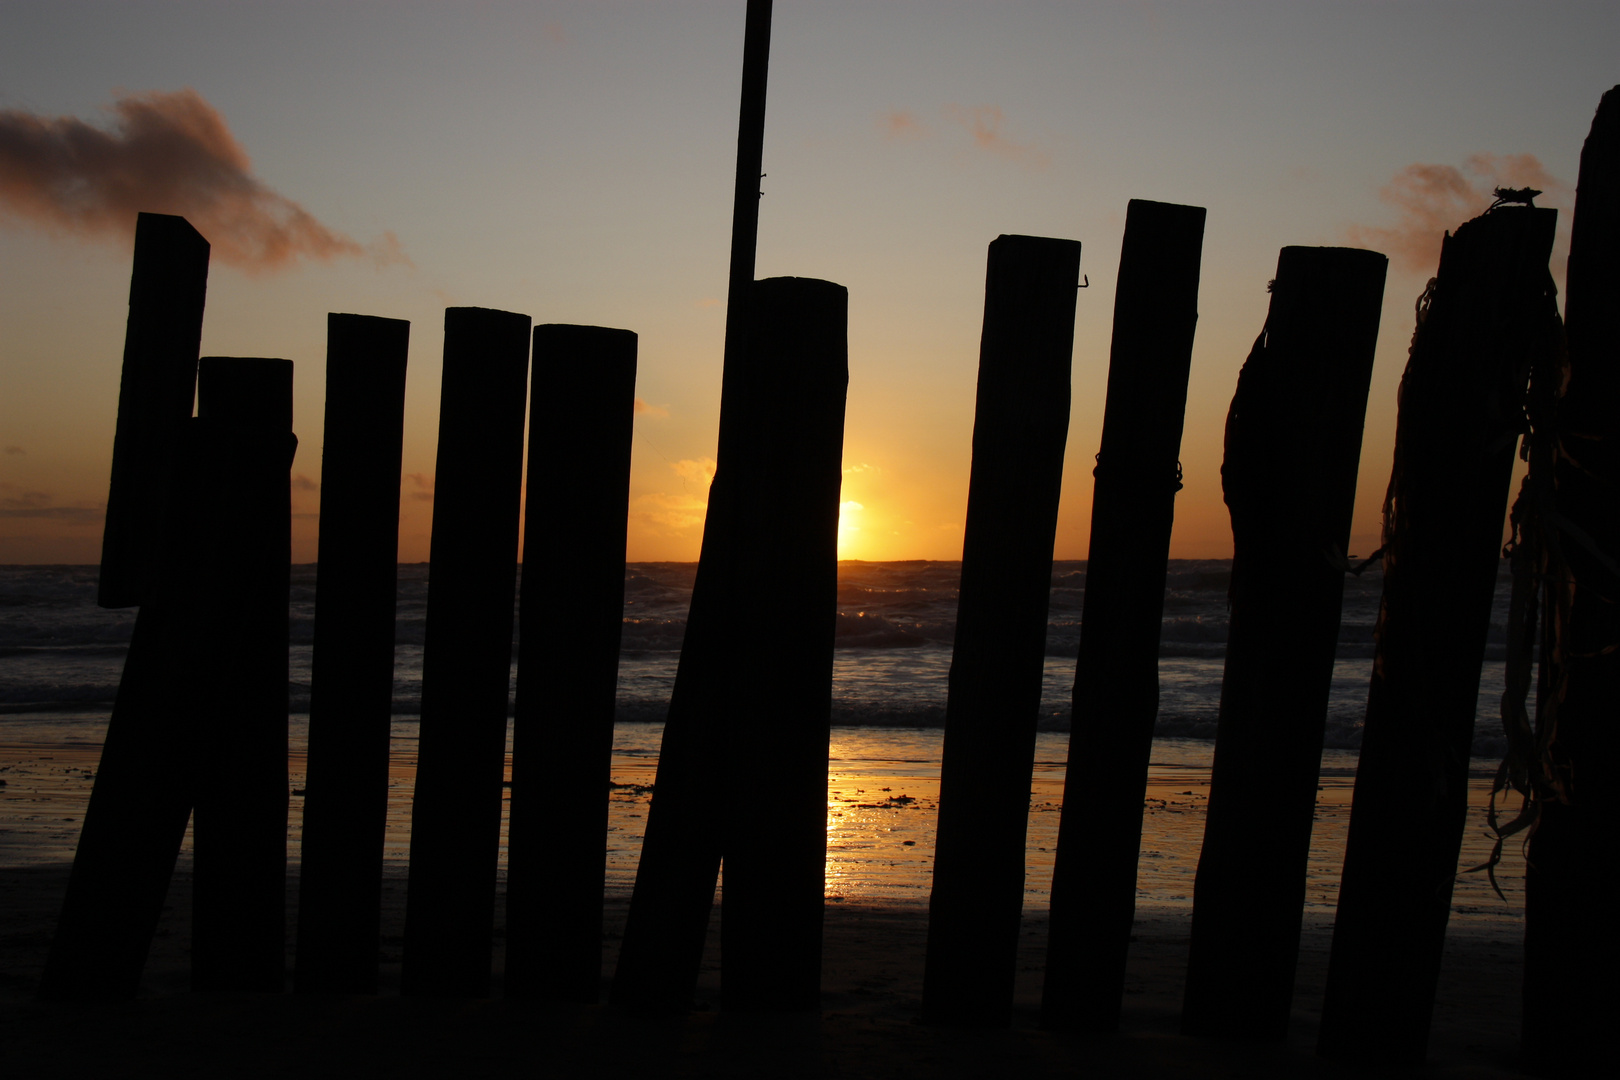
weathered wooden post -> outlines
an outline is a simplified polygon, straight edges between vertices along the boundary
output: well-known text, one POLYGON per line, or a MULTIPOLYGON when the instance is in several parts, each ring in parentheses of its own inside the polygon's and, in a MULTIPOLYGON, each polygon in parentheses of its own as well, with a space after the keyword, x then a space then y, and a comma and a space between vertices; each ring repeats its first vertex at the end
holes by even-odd
POLYGON ((602 973, 603 901, 613 729, 624 599, 625 553, 638 338, 631 331, 590 326, 542 325, 534 329, 517 685, 513 730, 512 792, 509 811, 504 992, 508 997, 538 997, 593 1004, 598 1000, 602 973))
POLYGON ((1603 95, 1582 153, 1570 249, 1565 306, 1570 379, 1558 415, 1561 460, 1556 475, 1556 511, 1590 539, 1585 543, 1567 528, 1560 545, 1571 576, 1568 624, 1551 635, 1560 647, 1543 650, 1544 672, 1554 651, 1559 663, 1542 684, 1547 697, 1540 722, 1544 778, 1550 781, 1528 849, 1523 1039, 1526 1060, 1550 1075, 1600 1075, 1609 1064, 1613 977, 1620 960, 1620 938, 1613 912, 1614 867, 1618 861, 1612 771, 1617 751, 1616 703, 1620 701, 1620 605, 1615 566, 1620 560, 1620 502, 1614 494, 1620 478, 1620 86, 1603 95))
POLYGON ((137 218, 128 318, 98 592, 99 606, 113 608, 141 604, 165 542, 164 521, 174 475, 176 446, 187 420, 192 416, 211 245, 181 216, 140 213, 137 218))
POLYGON ((1385 507, 1383 593, 1376 634, 1376 653, 1353 801, 1318 1050, 1329 1057, 1415 1064, 1424 1058, 1467 805, 1467 768, 1516 439, 1523 425, 1523 403, 1529 364, 1556 318, 1547 266, 1557 212, 1508 204, 1464 224, 1444 241, 1438 274, 1419 302, 1418 324, 1401 387, 1394 470, 1385 507))
POLYGON ((1049 1028, 1112 1031, 1117 1027, 1134 906, 1143 799, 1158 699, 1158 658, 1175 493, 1180 489, 1179 452, 1196 321, 1205 209, 1132 199, 1128 207, 1117 288, 1105 415, 1096 468, 1080 649, 1073 692, 1068 776, 1053 882, 1041 1023, 1049 1028))
POLYGON ((292 433, 293 363, 285 359, 205 357, 199 363, 198 412, 187 441, 185 497, 206 514, 196 532, 201 566, 193 644, 192 738, 218 753, 222 767, 203 766, 194 773, 192 964, 193 990, 279 992, 284 988, 286 923, 286 849, 288 798, 288 623, 290 560, 290 467, 297 442, 292 433))
POLYGON ((1010 1022, 1025 874, 1025 843, 1037 716, 1043 672, 1052 557, 1070 405, 1070 374, 1081 244, 1070 240, 1004 235, 990 245, 959 603, 949 684, 937 838, 923 995, 923 1018, 933 1023, 999 1027, 1010 1022))
POLYGON ((750 309, 748 365, 740 372, 743 399, 755 404, 751 412, 733 416, 737 437, 731 493, 740 508, 735 566, 739 582, 770 582, 777 629, 769 635, 739 633, 731 664, 733 702, 726 748, 722 977, 722 1007, 728 1011, 817 1011, 820 1007, 822 923, 825 889, 828 751, 837 593, 837 546, 846 388, 848 292, 842 286, 814 279, 774 278, 755 283, 750 309), (759 813, 750 794, 758 788, 761 762, 771 762, 772 813, 759 813))
POLYGON ((490 987, 511 661, 530 319, 525 315, 480 308, 450 308, 446 310, 444 360, 424 652, 418 767, 413 806, 404 950, 403 993, 424 996, 487 996, 490 987))
POLYGON ((210 246, 183 218, 140 213, 137 219, 128 322, 98 598, 102 607, 141 605, 40 991, 42 997, 61 1000, 119 1000, 134 997, 192 807, 189 728, 175 693, 186 679, 181 648, 188 626, 183 598, 150 586, 183 565, 190 544, 173 494, 180 444, 192 413, 210 246))
POLYGON ((716 477, 710 489, 699 567, 659 759, 656 783, 612 991, 613 1004, 642 1012, 675 1012, 689 1009, 699 970, 721 859, 722 840, 709 809, 722 775, 726 699, 735 608, 731 559, 738 543, 726 475, 741 462, 735 447, 737 419, 754 409, 737 384, 747 360, 747 312, 754 276, 772 8, 771 0, 749 0, 746 17, 716 477))
POLYGON ((1366 401, 1377 339, 1387 262, 1380 253, 1356 249, 1288 247, 1281 250, 1266 326, 1243 368, 1227 420, 1223 486, 1234 535, 1228 642, 1206 828, 1195 886, 1190 961, 1182 1026, 1185 1033, 1210 1037, 1282 1040, 1289 1021, 1330 686, 1337 643, 1366 401))
POLYGON ((409 322, 335 312, 328 315, 326 396, 308 758, 301 851, 295 981, 299 993, 375 993, 377 989, 394 658, 401 459, 409 322))

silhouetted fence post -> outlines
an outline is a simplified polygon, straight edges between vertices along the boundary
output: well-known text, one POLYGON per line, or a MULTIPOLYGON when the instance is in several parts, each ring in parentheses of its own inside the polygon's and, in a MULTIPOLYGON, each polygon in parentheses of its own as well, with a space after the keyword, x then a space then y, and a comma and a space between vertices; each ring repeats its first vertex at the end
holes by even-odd
POLYGON ((1143 803, 1158 696, 1158 658, 1175 493, 1180 489, 1179 453, 1195 329, 1205 209, 1132 199, 1128 207, 1116 293, 1106 407, 1095 476, 1080 649, 1073 692, 1069 762, 1052 889, 1042 1020, 1044 1027, 1112 1031, 1117 1027, 1134 906, 1143 803))
POLYGON ((748 333, 749 363, 737 378, 751 411, 733 416, 741 457, 734 458, 731 493, 739 509, 736 572, 740 584, 769 582, 777 630, 766 636, 741 618, 730 670, 732 700, 726 749, 722 978, 722 1007, 729 1011, 819 1011, 826 847, 828 753, 837 593, 837 544, 847 380, 847 289, 815 278, 772 278, 754 284, 748 333), (772 812, 761 813, 752 795, 762 782, 761 763, 769 763, 772 812))
POLYGON ((949 684, 936 851, 923 996, 923 1017, 930 1022, 999 1027, 1010 1022, 1025 874, 1025 844, 1035 735, 1043 673, 1052 558, 1070 405, 1070 374, 1080 255, 1079 242, 1004 234, 989 247, 985 307, 958 611, 949 684))
POLYGON ((724 713, 732 636, 738 624, 731 563, 738 539, 726 478, 729 468, 740 467, 735 418, 754 409, 736 383, 749 360, 746 345, 747 312, 754 275, 772 7, 771 0, 749 0, 746 17, 717 460, 717 472, 710 488, 698 573, 695 581, 632 898, 611 993, 614 1005, 643 1012, 675 1012, 689 1009, 699 972, 721 858, 722 838, 711 817, 710 799, 716 794, 723 765, 724 713))
POLYGON ((404 950, 403 991, 410 995, 479 997, 489 994, 508 713, 530 320, 527 315, 477 308, 450 308, 446 310, 443 376, 424 650, 419 755, 413 807, 404 950))
POLYGON ((1319 1044, 1324 1056, 1416 1064, 1425 1054, 1466 809, 1468 762, 1516 439, 1524 423, 1523 403, 1530 362, 1556 320, 1547 265, 1556 219, 1556 211, 1505 205, 1464 224, 1445 240, 1437 276, 1418 304, 1418 326, 1401 386, 1394 470, 1385 509, 1383 593, 1376 633, 1377 644, 1340 890, 1319 1044))
POLYGON ((300 993, 373 993, 377 991, 393 682, 401 465, 409 322, 334 312, 328 315, 326 394, 308 754, 301 850, 295 988, 300 993))
POLYGON ((1227 420, 1223 485, 1234 536, 1228 641, 1206 827, 1196 879, 1183 1032, 1202 1036, 1282 1040, 1290 1015, 1329 692, 1336 652, 1367 395, 1378 334, 1387 258, 1356 248, 1282 248, 1266 324, 1242 370, 1227 420))
POLYGON ((292 433, 293 363, 282 359, 204 357, 199 364, 198 416, 188 433, 183 491, 200 516, 195 533, 200 569, 193 640, 192 737, 209 755, 195 752, 194 863, 191 984, 195 991, 282 992, 285 973, 288 776, 288 626, 290 559, 290 467, 297 441, 292 433))
POLYGON ((1590 547, 1566 529, 1560 545, 1572 579, 1568 625, 1542 637, 1557 639, 1557 670, 1548 671, 1550 649, 1543 648, 1543 695, 1562 693, 1550 731, 1545 707, 1539 721, 1544 769, 1562 790, 1543 791, 1540 815, 1529 843, 1527 863, 1523 1044, 1526 1061, 1552 1075, 1600 1075, 1609 1064, 1614 974, 1620 963, 1620 934, 1614 914, 1614 868, 1618 861, 1613 772, 1618 753, 1616 703, 1620 701, 1620 589, 1614 565, 1620 561, 1620 502, 1614 493, 1620 480, 1620 86, 1603 95, 1582 153, 1570 249, 1565 305, 1570 382, 1559 408, 1560 466, 1555 475, 1557 511, 1590 539, 1590 547))
POLYGON ((513 729, 513 762, 508 841, 505 995, 540 998, 595 1004, 602 977, 603 902, 613 730, 624 601, 625 554, 638 338, 628 330, 553 324, 534 328, 517 690, 513 729))
POLYGON ((140 212, 137 219, 128 317, 97 602, 108 609, 142 604, 151 575, 162 558, 165 515, 175 472, 176 447, 186 422, 192 415, 211 246, 183 217, 140 212))

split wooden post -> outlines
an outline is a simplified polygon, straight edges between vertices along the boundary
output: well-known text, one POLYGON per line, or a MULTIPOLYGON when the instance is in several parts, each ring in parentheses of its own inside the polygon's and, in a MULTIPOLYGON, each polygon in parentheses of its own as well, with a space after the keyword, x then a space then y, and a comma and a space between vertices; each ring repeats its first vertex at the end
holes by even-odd
POLYGON ((333 312, 328 317, 325 419, 307 771, 302 835, 295 978, 297 993, 377 993, 393 681, 401 466, 409 322, 333 312))
POLYGON ((186 423, 192 415, 211 246, 182 216, 140 213, 137 218, 128 318, 98 592, 99 606, 113 608, 141 605, 168 539, 164 527, 176 465, 176 446, 186 423))
POLYGON ((1071 396, 1070 376, 1081 244, 1071 240, 1004 235, 990 245, 959 604, 949 684, 937 838, 923 994, 923 1016, 930 1023, 1004 1027, 1010 1019, 1025 876, 1025 846, 1035 733, 1043 673, 1052 558, 1071 396))
POLYGON ((602 977, 603 905, 613 730, 624 600, 625 556, 638 338, 628 330, 549 324, 534 328, 517 688, 513 728, 513 762, 508 841, 505 995, 595 1004, 602 977))
POLYGON ((739 464, 735 418, 754 409, 736 384, 747 361, 747 312, 754 276, 772 8, 771 0, 748 0, 742 77, 716 476, 710 490, 698 571, 660 753, 653 797, 611 995, 614 1005, 640 1012, 683 1012, 692 1005, 721 859, 722 837, 711 819, 709 800, 715 796, 723 767, 726 683, 737 599, 732 595, 736 523, 722 472, 739 464))
POLYGON ((1106 407, 1096 469, 1080 648, 1073 692, 1068 776, 1052 888, 1042 1022, 1048 1028, 1112 1031, 1117 1027, 1134 906, 1142 805, 1158 699, 1158 658, 1175 493, 1180 489, 1179 453, 1195 329, 1205 215, 1202 208, 1132 199, 1128 207, 1116 294, 1106 407))
POLYGON ((768 636, 748 631, 742 618, 729 673, 733 683, 726 748, 722 976, 722 1008, 728 1011, 819 1011, 820 1005, 822 925, 825 889, 828 753, 837 593, 837 544, 847 381, 847 289, 827 281, 775 277, 755 283, 750 310, 749 363, 741 373, 742 394, 755 408, 732 419, 739 429, 729 484, 739 510, 736 568, 738 582, 770 582, 778 629, 768 636), (758 789, 761 762, 770 762, 773 812, 760 814, 751 793, 758 789))
POLYGON ((1380 253, 1358 249, 1289 247, 1282 249, 1265 326, 1242 370, 1227 420, 1223 486, 1234 535, 1228 642, 1205 834, 1196 878, 1183 1033, 1209 1037, 1282 1040, 1289 1022, 1330 687, 1336 651, 1367 396, 1377 341, 1387 262, 1380 253))
MULTIPOLYGON (((1583 148, 1571 238, 1565 304, 1570 379, 1557 416, 1562 456, 1556 475, 1558 512, 1590 539, 1590 547, 1567 532, 1560 542, 1573 582, 1569 622, 1559 650, 1565 677, 1544 759, 1554 766, 1565 797, 1545 799, 1527 851, 1523 1032, 1524 1059, 1556 1075, 1600 1075, 1609 1065, 1613 974, 1620 961, 1620 937, 1613 914, 1613 869, 1619 859, 1612 773, 1620 732, 1614 709, 1620 695, 1620 603, 1614 564, 1620 561, 1620 504, 1614 493, 1620 480, 1620 86, 1605 92, 1583 148)), ((1544 675, 1543 693, 1557 693, 1544 675)))
POLYGON ((477 308, 449 308, 446 312, 443 377, 424 648, 418 766, 413 807, 403 966, 403 992, 413 996, 482 997, 490 988, 512 652, 530 321, 527 315, 477 308))
POLYGON ((1329 967, 1318 1052, 1331 1058, 1417 1064, 1425 1055, 1467 804, 1468 762, 1515 447, 1523 422, 1525 382, 1552 304, 1547 267, 1557 212, 1522 206, 1502 206, 1466 223, 1445 240, 1437 276, 1419 303, 1418 327, 1401 387, 1395 461, 1385 515, 1383 593, 1376 633, 1376 649, 1329 967))

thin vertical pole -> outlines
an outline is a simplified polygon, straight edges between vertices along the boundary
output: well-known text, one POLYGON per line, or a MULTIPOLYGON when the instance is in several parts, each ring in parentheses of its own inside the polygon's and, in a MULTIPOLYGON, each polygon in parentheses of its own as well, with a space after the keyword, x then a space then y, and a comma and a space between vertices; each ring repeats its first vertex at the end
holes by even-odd
POLYGON ((446 312, 443 376, 423 665, 419 757, 413 807, 404 949, 403 992, 417 996, 481 997, 490 990, 516 581, 530 320, 527 315, 477 308, 449 308, 446 312))
POLYGON ((1376 252, 1352 249, 1288 247, 1281 251, 1266 326, 1242 370, 1228 417, 1222 480, 1234 535, 1228 642, 1206 828, 1195 886, 1190 962, 1183 1019, 1184 1033, 1213 1037, 1282 1040, 1289 1022, 1328 701, 1336 652, 1366 402, 1378 333, 1387 259, 1376 252))
POLYGON ((733 473, 735 497, 748 511, 738 522, 738 580, 769 582, 778 633, 738 635, 731 670, 734 700, 726 745, 722 979, 722 1007, 728 1011, 817 1011, 820 1007, 822 924, 825 889, 828 751, 837 593, 837 542, 847 380, 847 290, 828 281, 774 277, 754 284, 744 398, 760 406, 734 418, 742 468, 733 473), (761 762, 769 762, 773 810, 760 814, 750 793, 758 789, 761 762), (762 702, 770 702, 768 717, 758 714, 762 702))
POLYGON ((613 730, 624 600, 625 557, 638 338, 628 330, 553 324, 534 328, 517 688, 513 728, 513 762, 508 845, 505 994, 510 997, 538 997, 589 1004, 597 1002, 602 978, 603 905, 613 730))
POLYGON ((1383 594, 1376 631, 1376 648, 1329 966, 1318 1052, 1333 1058, 1414 1064, 1424 1059, 1467 806, 1467 775, 1474 719, 1517 436, 1524 422, 1523 404, 1529 365, 1555 312, 1547 266, 1556 219, 1556 211, 1506 205, 1464 224, 1444 241, 1438 274, 1420 301, 1418 326, 1401 386, 1394 470, 1385 509, 1383 594))
POLYGON ((923 1015, 928 1022, 1001 1027, 1010 1022, 1025 874, 1025 845, 1036 726, 1043 673, 1052 558, 1070 405, 1070 374, 1080 257, 1077 241, 1004 235, 990 244, 958 614, 949 683, 937 839, 923 994, 923 1015))
POLYGON ((287 817, 288 811, 288 621, 290 574, 290 467, 297 441, 292 434, 293 363, 280 359, 205 357, 199 363, 198 414, 188 440, 187 499, 206 515, 198 532, 201 566, 193 641, 192 739, 210 746, 229 767, 203 767, 195 773, 192 983, 193 990, 281 992, 285 978, 287 817))
POLYGON ((1116 291, 1106 405, 1095 476, 1080 648, 1073 691, 1068 768, 1052 891, 1041 1023, 1050 1028, 1113 1031, 1117 1026, 1134 905, 1142 806, 1158 699, 1158 657, 1175 493, 1180 489, 1179 454, 1197 312, 1205 209, 1133 199, 1128 206, 1116 291))
POLYGON ((401 461, 409 322, 334 312, 328 315, 325 418, 307 770, 301 850, 295 989, 302 993, 375 993, 377 989, 394 658, 401 461))
POLYGON ((738 384, 746 357, 747 308, 754 275, 772 7, 770 0, 749 0, 746 21, 716 476, 710 488, 700 560, 660 755, 655 788, 612 992, 614 1004, 639 1011, 678 1012, 691 1007, 721 860, 722 840, 711 819, 709 801, 721 780, 730 636, 737 624, 732 562, 737 545, 729 475, 741 462, 733 433, 737 418, 755 408, 738 384))

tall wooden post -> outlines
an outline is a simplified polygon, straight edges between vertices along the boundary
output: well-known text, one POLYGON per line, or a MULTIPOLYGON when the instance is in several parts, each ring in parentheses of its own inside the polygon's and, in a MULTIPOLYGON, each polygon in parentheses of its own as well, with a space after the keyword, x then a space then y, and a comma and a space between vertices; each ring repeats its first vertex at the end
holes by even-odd
POLYGON ((1556 786, 1545 797, 1528 849, 1523 1030, 1525 1059, 1552 1075, 1600 1075, 1609 1065, 1613 974, 1620 962, 1620 937, 1613 914, 1613 869, 1618 859, 1612 771, 1620 735, 1614 708, 1620 700, 1620 605, 1620 586, 1614 567, 1620 560, 1620 502, 1614 494, 1620 476, 1620 117, 1620 86, 1603 95, 1582 153, 1570 249, 1565 306, 1570 381, 1559 409, 1560 466, 1556 473, 1558 512, 1589 538, 1590 547, 1567 529, 1560 543, 1572 580, 1568 626, 1560 628, 1556 650, 1543 649, 1543 671, 1555 650, 1559 663, 1542 691, 1550 696, 1562 691, 1551 726, 1545 707, 1540 721, 1545 769, 1556 786))
POLYGON ((1468 760, 1514 452, 1521 425, 1528 364, 1555 313, 1547 267, 1557 212, 1506 205, 1464 224, 1445 240, 1437 276, 1419 303, 1418 327, 1401 387, 1394 470, 1385 512, 1383 595, 1376 632, 1376 649, 1329 967, 1319 1052, 1334 1058, 1416 1063, 1424 1059, 1466 809, 1468 760))
POLYGON ((509 695, 530 320, 529 316, 475 307, 446 310, 443 376, 425 636, 418 768, 413 807, 404 950, 403 991, 409 995, 479 997, 489 994, 509 695))
POLYGON ((1207 1037, 1283 1039, 1289 1022, 1328 701, 1336 649, 1367 395, 1377 340, 1387 261, 1380 253, 1356 249, 1288 247, 1281 251, 1266 327, 1241 371, 1227 422, 1223 486, 1234 535, 1228 642, 1205 836, 1197 872, 1183 1032, 1207 1037))
POLYGON ((375 993, 377 989, 394 658, 401 461, 409 323, 402 320, 333 313, 328 315, 326 396, 308 758, 301 851, 295 989, 301 993, 375 993))
POLYGON ((202 567, 193 644, 192 738, 216 752, 227 767, 204 766, 195 772, 192 986, 194 990, 280 992, 284 986, 286 855, 288 796, 288 626, 290 555, 290 467, 296 442, 292 434, 293 363, 280 359, 205 357, 199 364, 198 417, 192 424, 185 480, 187 501, 208 513, 197 533, 202 567))
POLYGON ((949 683, 937 839, 923 995, 923 1017, 930 1022, 995 1027, 1010 1023, 1025 874, 1025 843, 1035 734, 1043 671, 1052 557, 1070 405, 1070 374, 1080 254, 1078 241, 1002 235, 990 247, 958 614, 949 683))
POLYGON ((1134 906, 1142 806, 1158 699, 1158 657, 1175 492, 1180 488, 1179 452, 1196 321, 1205 209, 1132 199, 1128 207, 1116 295, 1106 406, 1095 478, 1080 649, 1073 692, 1069 768, 1053 881, 1041 1023, 1050 1028, 1111 1031, 1117 1027, 1134 906))
POLYGON ((739 516, 738 581, 769 582, 779 629, 769 635, 739 633, 731 665, 733 703, 726 748, 722 982, 722 1007, 728 1011, 819 1011, 826 847, 827 783, 843 434, 847 380, 847 289, 826 281, 775 277, 755 283, 748 334, 750 361, 742 373, 744 398, 757 405, 749 414, 734 415, 738 436, 732 494, 747 514, 739 516), (760 814, 750 794, 758 789, 761 762, 770 762, 773 812, 760 814))
POLYGON ((638 338, 631 331, 590 326, 542 325, 534 329, 517 690, 513 729, 513 764, 508 846, 505 992, 508 997, 537 997, 592 1004, 598 1000, 602 973, 603 903, 613 729, 624 600, 625 553, 638 338))
POLYGON ((163 557, 165 515, 175 471, 176 446, 186 422, 192 415, 211 245, 181 216, 140 213, 137 218, 128 318, 98 592, 99 606, 111 608, 134 606, 144 601, 149 581, 163 557))
POLYGON ((772 7, 771 0, 749 0, 746 19, 716 477, 710 488, 699 567, 659 759, 656 784, 612 991, 613 1004, 638 1011, 677 1012, 691 1007, 721 860, 722 840, 711 819, 709 801, 720 784, 731 628, 736 625, 732 562, 737 543, 728 475, 740 463, 735 420, 754 408, 737 384, 747 360, 747 309, 754 276, 772 7))

